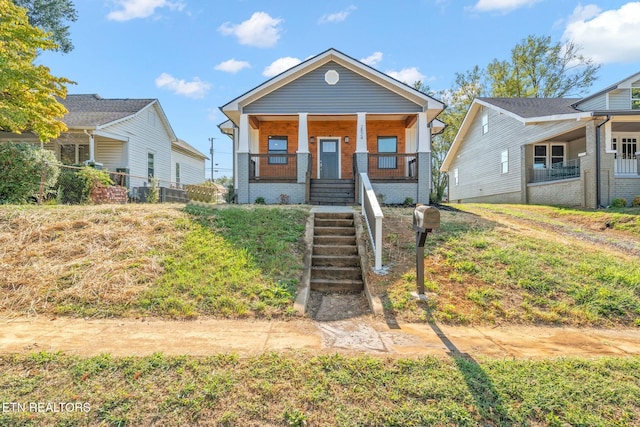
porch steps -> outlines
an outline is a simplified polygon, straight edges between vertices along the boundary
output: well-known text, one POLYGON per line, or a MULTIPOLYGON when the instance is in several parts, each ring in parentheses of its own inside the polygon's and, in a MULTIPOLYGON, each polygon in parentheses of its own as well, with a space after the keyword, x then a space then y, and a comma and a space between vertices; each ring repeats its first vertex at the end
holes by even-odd
POLYGON ((310 283, 311 291, 332 292, 360 292, 364 290, 364 284, 357 246, 356 232, 353 213, 315 213, 310 283))
POLYGON ((355 180, 337 179, 310 179, 310 204, 315 205, 344 205, 353 204, 355 201, 355 180))

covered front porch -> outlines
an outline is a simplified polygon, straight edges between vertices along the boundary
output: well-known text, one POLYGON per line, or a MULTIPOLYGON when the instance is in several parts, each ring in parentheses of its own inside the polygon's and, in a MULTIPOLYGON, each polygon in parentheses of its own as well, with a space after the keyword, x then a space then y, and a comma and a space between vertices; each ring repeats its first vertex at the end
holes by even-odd
MULTIPOLYGON (((355 114, 317 114, 299 113, 295 115, 277 115, 243 114, 240 118, 240 126, 235 133, 232 124, 221 128, 234 137, 236 145, 236 181, 239 203, 253 203, 257 198, 268 203, 281 203, 284 198, 292 203, 311 203, 311 180, 318 181, 349 183, 355 187, 359 173, 367 173, 377 194, 387 203, 402 203, 409 199, 421 203, 428 203, 430 188, 430 142, 433 129, 429 126, 426 113, 392 114, 359 113, 355 114)), ((356 203, 355 197, 351 202, 356 203)))

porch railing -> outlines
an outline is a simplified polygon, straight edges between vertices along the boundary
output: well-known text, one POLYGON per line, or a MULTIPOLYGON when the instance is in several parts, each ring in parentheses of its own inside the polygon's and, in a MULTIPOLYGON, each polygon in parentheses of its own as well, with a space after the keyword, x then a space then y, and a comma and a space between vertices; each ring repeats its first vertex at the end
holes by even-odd
POLYGON ((371 180, 418 180, 418 167, 417 156, 415 153, 411 154, 403 153, 368 153, 368 175, 371 180))
POLYGON ((615 174, 624 175, 635 175, 640 174, 640 153, 630 153, 626 155, 617 154, 613 164, 615 164, 614 169, 615 174))
POLYGON ((574 159, 552 164, 550 168, 530 169, 530 182, 533 183, 543 182, 568 179, 580 177, 580 159, 574 159))
POLYGON ((370 181, 366 173, 359 173, 361 205, 362 207, 362 215, 364 216, 373 250, 375 262, 374 270, 377 272, 382 272, 382 226, 383 214, 370 181))
POLYGON ((249 158, 249 179, 252 181, 297 181, 297 154, 251 154, 249 158))

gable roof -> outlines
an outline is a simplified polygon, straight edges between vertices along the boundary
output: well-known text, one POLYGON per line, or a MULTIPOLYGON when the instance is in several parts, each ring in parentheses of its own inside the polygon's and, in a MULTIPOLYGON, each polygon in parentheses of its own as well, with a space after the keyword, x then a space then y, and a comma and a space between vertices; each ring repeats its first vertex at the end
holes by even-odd
POLYGON ((569 120, 577 120, 592 116, 591 112, 581 112, 572 106, 578 100, 574 98, 498 98, 478 97, 472 102, 443 162, 440 169, 446 172, 454 158, 475 118, 483 108, 489 108, 513 118, 527 125, 548 121, 569 120))
POLYGON ((177 148, 181 149, 198 158, 203 159, 210 160, 207 156, 185 141, 181 139, 177 139, 174 141, 172 141, 172 148, 177 148))
POLYGON ((96 94, 72 94, 59 101, 67 108, 68 112, 64 117, 63 120, 68 127, 86 127, 103 126, 110 123, 133 115, 139 112, 143 109, 156 101, 155 99, 105 99, 96 94))
POLYGON ((239 117, 243 107, 286 85, 291 82, 331 61, 333 61, 362 76, 421 106, 424 111, 429 111, 429 118, 435 118, 445 107, 443 103, 417 90, 412 87, 389 76, 337 50, 331 48, 287 70, 232 100, 220 108, 223 113, 237 125, 239 124, 239 117))
POLYGON ((106 99, 97 94, 70 94, 64 99, 60 99, 60 102, 67 108, 68 112, 62 119, 69 129, 92 129, 99 130, 134 117, 144 111, 155 106, 157 112, 160 117, 171 140, 178 140, 164 112, 157 99, 106 99))
POLYGON ((577 100, 573 105, 574 107, 579 108, 579 104, 597 97, 609 92, 616 90, 623 89, 629 89, 634 82, 640 80, 640 72, 626 78, 603 89, 599 91, 584 98, 577 100))
POLYGON ((575 109, 572 105, 580 99, 572 98, 492 98, 482 97, 477 100, 487 106, 491 105, 503 111, 512 113, 517 116, 523 119, 530 119, 535 117, 539 117, 551 115, 570 114, 576 113, 575 109))

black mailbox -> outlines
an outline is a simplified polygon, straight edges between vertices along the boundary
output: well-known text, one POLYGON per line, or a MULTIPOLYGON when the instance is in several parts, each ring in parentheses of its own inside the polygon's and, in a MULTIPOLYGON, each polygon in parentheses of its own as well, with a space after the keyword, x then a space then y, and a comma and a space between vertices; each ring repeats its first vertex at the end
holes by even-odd
POLYGON ((413 222, 413 228, 416 233, 416 270, 417 290, 419 295, 424 295, 424 247, 426 239, 428 233, 440 227, 440 211, 432 206, 418 205, 414 211, 413 222))

